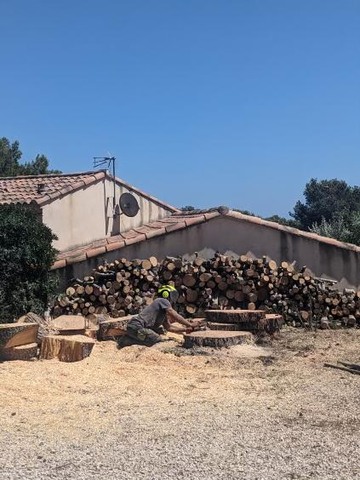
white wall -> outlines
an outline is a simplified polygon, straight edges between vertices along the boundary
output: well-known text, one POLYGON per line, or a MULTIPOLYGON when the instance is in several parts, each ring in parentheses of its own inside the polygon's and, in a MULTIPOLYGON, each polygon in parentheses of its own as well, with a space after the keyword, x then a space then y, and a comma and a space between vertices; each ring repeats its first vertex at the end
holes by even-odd
MULTIPOLYGON (((108 179, 103 179, 97 183, 68 194, 44 206, 42 210, 43 221, 58 236, 58 240, 54 242, 54 247, 61 251, 123 232, 169 215, 170 211, 154 199, 149 198, 137 192, 131 192, 138 201, 140 209, 135 217, 128 217, 122 214, 112 218, 113 208, 114 184, 108 179)), ((130 191, 120 183, 116 184, 115 198, 118 204, 121 194, 130 191)))

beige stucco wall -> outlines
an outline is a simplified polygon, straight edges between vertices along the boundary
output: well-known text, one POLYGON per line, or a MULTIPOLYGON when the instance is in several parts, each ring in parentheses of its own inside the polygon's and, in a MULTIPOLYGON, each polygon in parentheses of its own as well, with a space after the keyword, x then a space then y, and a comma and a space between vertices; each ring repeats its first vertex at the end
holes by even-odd
POLYGON ((105 228, 104 201, 104 190, 103 181, 98 183, 74 192, 57 199, 43 207, 43 222, 58 236, 58 240, 54 244, 56 249, 63 250, 73 245, 78 245, 104 236, 105 228))
POLYGON ((106 255, 97 257, 68 267, 61 272, 62 280, 72 277, 81 277, 89 274, 94 267, 106 260, 111 261, 122 256, 129 259, 144 258, 154 255, 161 259, 166 256, 191 255, 195 252, 201 252, 203 256, 211 257, 216 249, 222 253, 231 252, 239 255, 251 252, 257 257, 266 255, 278 262, 286 260, 291 262, 296 261, 296 267, 300 268, 305 265, 317 276, 335 279, 343 286, 360 288, 360 256, 357 252, 331 245, 285 231, 224 216, 213 219, 207 222, 132 245, 106 255))
MULTIPOLYGON (((132 229, 155 220, 170 215, 169 209, 164 208, 161 204, 136 191, 132 192, 138 202, 140 209, 136 216, 131 217, 121 214, 113 218, 113 204, 114 190, 113 183, 107 178, 96 183, 61 197, 44 206, 42 210, 43 222, 51 228, 58 238, 54 245, 58 250, 62 251, 75 246, 81 245, 132 229)), ((118 204, 121 194, 130 191, 124 185, 116 183, 115 198, 118 204)))

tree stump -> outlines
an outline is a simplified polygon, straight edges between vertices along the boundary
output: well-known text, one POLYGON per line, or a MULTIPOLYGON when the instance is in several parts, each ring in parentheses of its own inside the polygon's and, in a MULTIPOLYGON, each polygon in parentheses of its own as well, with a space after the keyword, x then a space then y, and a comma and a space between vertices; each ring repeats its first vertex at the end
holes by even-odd
POLYGON ((60 335, 67 335, 84 334, 86 326, 86 322, 84 317, 80 315, 63 315, 56 318, 51 321, 51 326, 57 330, 60 335))
POLYGON ((129 316, 121 317, 114 319, 104 321, 99 323, 98 340, 110 340, 116 337, 123 336, 126 332, 128 322, 135 316, 130 314, 129 316))
POLYGON ((9 323, 5 324, 0 324, 0 347, 6 348, 35 343, 37 342, 38 324, 36 323, 9 323))
POLYGON ((50 359, 57 358, 63 362, 74 362, 82 360, 90 355, 95 343, 95 340, 83 335, 50 335, 43 338, 40 353, 40 359, 50 359))
POLYGON ((240 325, 236 323, 223 323, 211 322, 207 322, 207 325, 209 329, 214 330, 233 331, 240 331, 240 325))
POLYGON ((204 331, 199 331, 193 332, 189 334, 184 334, 184 348, 191 348, 195 346, 202 347, 206 347, 219 348, 228 347, 239 344, 248 343, 252 343, 252 334, 249 332, 241 332, 217 330, 208 330, 204 331))
POLYGON ((265 311, 261 310, 245 310, 237 309, 235 310, 205 310, 206 320, 210 322, 221 323, 257 323, 261 319, 265 318, 265 311))
POLYGON ((21 345, 5 348, 0 348, 0 360, 29 360, 32 358, 37 357, 38 353, 38 343, 31 343, 29 344, 21 345))

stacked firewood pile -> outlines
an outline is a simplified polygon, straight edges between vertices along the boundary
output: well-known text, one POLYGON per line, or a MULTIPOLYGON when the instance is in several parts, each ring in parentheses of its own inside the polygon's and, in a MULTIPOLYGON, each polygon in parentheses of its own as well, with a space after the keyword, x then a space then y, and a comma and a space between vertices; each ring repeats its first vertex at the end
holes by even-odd
POLYGON ((294 265, 284 261, 279 264, 266 257, 258 258, 242 255, 237 258, 216 253, 213 258, 206 260, 196 254, 190 259, 167 257, 160 262, 154 257, 142 260, 136 259, 131 261, 124 258, 98 266, 91 275, 81 279, 74 279, 64 293, 58 296, 52 309, 53 317, 65 314, 79 315, 107 314, 115 318, 138 313, 143 307, 152 302, 160 285, 171 283, 180 291, 177 309, 185 317, 203 317, 206 309, 243 309, 252 310, 261 309, 267 312, 281 314, 286 323, 296 326, 325 327, 356 326, 360 321, 360 292, 348 289, 340 291, 335 288, 332 282, 318 279, 311 275, 306 267, 299 270, 295 269, 294 265))

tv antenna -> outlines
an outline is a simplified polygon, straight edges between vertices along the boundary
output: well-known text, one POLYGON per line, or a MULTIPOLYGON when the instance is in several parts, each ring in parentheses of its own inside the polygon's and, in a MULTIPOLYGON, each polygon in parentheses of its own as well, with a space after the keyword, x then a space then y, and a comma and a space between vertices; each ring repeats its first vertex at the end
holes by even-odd
POLYGON ((110 170, 110 166, 112 166, 113 186, 113 215, 115 215, 116 201, 115 195, 116 193, 116 184, 115 167, 115 163, 116 157, 110 155, 110 154, 107 156, 97 156, 93 157, 93 167, 96 168, 101 167, 99 166, 107 165, 107 169, 110 170))

